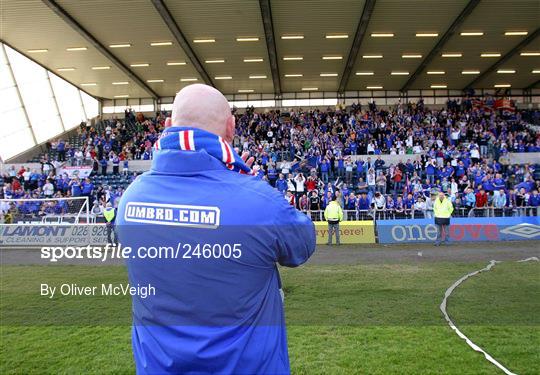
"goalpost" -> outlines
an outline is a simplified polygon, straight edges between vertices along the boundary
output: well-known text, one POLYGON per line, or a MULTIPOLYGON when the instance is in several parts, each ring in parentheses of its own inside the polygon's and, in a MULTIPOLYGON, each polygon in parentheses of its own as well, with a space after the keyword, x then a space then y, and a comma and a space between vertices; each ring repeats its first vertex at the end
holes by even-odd
POLYGON ((88 197, 69 197, 65 198, 22 199, 0 199, 0 224, 16 224, 35 223, 58 224, 82 224, 90 222, 89 207, 89 201, 88 197))

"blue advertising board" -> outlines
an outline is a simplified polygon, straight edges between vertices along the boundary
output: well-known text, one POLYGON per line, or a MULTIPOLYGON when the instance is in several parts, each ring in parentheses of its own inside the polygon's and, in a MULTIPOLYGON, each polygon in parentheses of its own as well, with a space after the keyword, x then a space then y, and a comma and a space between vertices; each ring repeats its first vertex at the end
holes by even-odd
MULTIPOLYGON (((480 218, 475 217, 471 218, 452 218, 449 230, 450 242, 471 241, 498 241, 521 240, 540 240, 540 217, 498 217, 480 218)), ((379 243, 432 242, 436 241, 437 235, 437 227, 434 223, 434 219, 409 219, 405 220, 377 220, 376 223, 379 243)))

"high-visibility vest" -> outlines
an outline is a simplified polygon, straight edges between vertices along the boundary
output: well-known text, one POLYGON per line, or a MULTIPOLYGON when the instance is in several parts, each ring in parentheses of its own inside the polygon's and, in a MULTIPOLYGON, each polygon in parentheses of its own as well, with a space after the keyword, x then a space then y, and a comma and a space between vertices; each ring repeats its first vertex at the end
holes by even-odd
POLYGON ((107 222, 111 222, 115 217, 115 208, 111 207, 108 207, 107 209, 106 207, 103 213, 105 218, 107 222))
POLYGON ((343 219, 343 212, 341 206, 335 201, 331 201, 326 208, 324 213, 327 221, 342 221, 343 219))
POLYGON ((440 218, 450 218, 454 209, 454 208, 450 200, 446 198, 441 202, 438 196, 433 204, 434 216, 440 218))

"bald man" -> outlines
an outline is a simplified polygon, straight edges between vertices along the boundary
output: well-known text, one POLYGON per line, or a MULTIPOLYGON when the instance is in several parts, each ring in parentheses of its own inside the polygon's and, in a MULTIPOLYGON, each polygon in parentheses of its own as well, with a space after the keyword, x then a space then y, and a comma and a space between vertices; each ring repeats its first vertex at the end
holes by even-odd
POLYGON ((137 374, 189 373, 252 374, 286 374, 290 372, 280 279, 277 264, 293 268, 307 261, 315 249, 315 233, 313 224, 306 216, 287 204, 281 195, 267 183, 255 177, 250 167, 254 161, 247 154, 240 157, 230 145, 235 132, 235 122, 226 99, 220 92, 208 86, 197 84, 182 89, 175 98, 171 120, 166 120, 166 129, 155 144, 151 170, 138 178, 125 192, 118 207, 117 229, 122 248, 132 248, 127 263, 131 289, 133 322, 132 341, 137 374))

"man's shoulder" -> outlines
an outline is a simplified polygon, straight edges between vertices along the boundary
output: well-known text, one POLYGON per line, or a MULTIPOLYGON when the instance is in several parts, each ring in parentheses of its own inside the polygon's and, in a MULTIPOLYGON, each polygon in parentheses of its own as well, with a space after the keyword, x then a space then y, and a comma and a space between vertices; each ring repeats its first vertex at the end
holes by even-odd
MULTIPOLYGON (((283 196, 274 188, 267 182, 258 178, 257 177, 231 173, 230 180, 237 187, 239 194, 243 194, 247 193, 254 197, 264 199, 279 199, 283 200, 283 196)), ((273 202, 267 202, 268 204, 273 202)))
MULTIPOLYGON (((195 200, 199 198, 205 201, 213 200, 224 202, 228 205, 236 205, 237 209, 244 207, 250 207, 270 214, 273 207, 279 208, 285 201, 280 193, 268 183, 255 177, 224 170, 225 171, 212 171, 212 174, 191 177, 175 187, 180 196, 189 197, 195 200), (212 195, 208 196, 205 192, 212 191, 212 195)), ((122 199, 126 201, 141 197, 155 199, 153 195, 165 188, 170 188, 175 182, 164 183, 158 180, 167 180, 170 176, 152 174, 151 172, 146 172, 127 188, 122 199)))

